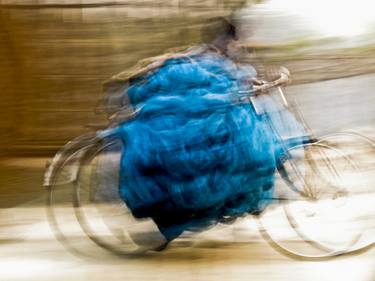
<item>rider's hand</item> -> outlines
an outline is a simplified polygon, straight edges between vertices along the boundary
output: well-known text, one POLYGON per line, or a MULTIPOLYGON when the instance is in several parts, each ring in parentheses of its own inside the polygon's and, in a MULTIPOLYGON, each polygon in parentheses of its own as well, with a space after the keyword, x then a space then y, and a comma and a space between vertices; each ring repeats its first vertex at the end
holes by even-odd
POLYGON ((251 78, 251 80, 250 80, 253 85, 259 86, 264 84, 264 81, 258 79, 254 77, 255 78, 251 78))

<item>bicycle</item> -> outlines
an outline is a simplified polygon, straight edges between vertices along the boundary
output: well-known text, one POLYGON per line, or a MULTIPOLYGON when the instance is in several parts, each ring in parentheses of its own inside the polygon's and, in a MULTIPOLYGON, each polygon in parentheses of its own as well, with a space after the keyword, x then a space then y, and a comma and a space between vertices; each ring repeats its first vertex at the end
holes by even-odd
MULTIPOLYGON (((355 229, 345 230, 347 224, 342 226, 341 234, 349 234, 339 243, 328 239, 329 235, 316 234, 315 228, 323 229, 324 224, 307 222, 312 218, 316 219, 321 207, 331 203, 338 208, 347 207, 351 199, 361 200, 371 192, 371 183, 359 183, 363 177, 364 168, 356 154, 346 148, 348 143, 368 147, 372 152, 375 148, 375 142, 357 132, 340 132, 319 137, 313 136, 302 116, 296 107, 291 107, 282 88, 289 80, 289 71, 282 67, 278 79, 270 82, 262 81, 261 85, 255 85, 252 90, 240 93, 250 100, 258 114, 268 114, 259 99, 270 94, 271 90, 276 89, 282 106, 293 112, 309 133, 303 139, 303 143, 288 147, 283 145, 283 152, 276 171, 278 175, 275 189, 278 194, 273 200, 277 206, 281 204, 285 220, 299 243, 285 243, 285 239, 276 237, 272 226, 267 225, 267 209, 260 214, 255 215, 262 235, 277 250, 291 257, 306 259, 324 259, 368 249, 375 243, 361 240, 368 227, 367 217, 363 220, 355 220, 355 229), (296 244, 313 249, 313 254, 306 253, 299 249, 295 249, 296 244), (310 206, 306 210, 306 205, 315 205, 314 209, 310 206)), ((96 244, 116 254, 134 254, 148 250, 129 243, 131 239, 124 229, 117 227, 129 222, 131 216, 123 202, 111 194, 103 194, 103 190, 98 190, 91 184, 96 181, 95 165, 100 165, 100 156, 102 152, 117 154, 121 151, 121 144, 113 137, 117 124, 134 118, 137 113, 122 110, 109 117, 112 124, 109 128, 81 136, 66 144, 55 156, 47 168, 44 179, 44 185, 48 190, 48 214, 52 225, 60 239, 67 243, 67 237, 63 232, 57 217, 56 200, 59 186, 72 185, 72 199, 67 198, 65 203, 73 203, 75 217, 81 230, 96 244), (120 211, 113 215, 113 206, 120 211), (106 221, 105 216, 111 215, 111 220, 106 221), (94 206, 86 205, 85 200, 94 206)), ((333 224, 338 229, 338 216, 330 211, 322 216, 327 220, 325 224, 333 224), (329 214, 337 216, 327 219, 329 214)), ((271 122, 271 127, 282 143, 293 142, 293 137, 285 141, 271 122)), ((352 212, 352 208, 340 210, 352 212)))

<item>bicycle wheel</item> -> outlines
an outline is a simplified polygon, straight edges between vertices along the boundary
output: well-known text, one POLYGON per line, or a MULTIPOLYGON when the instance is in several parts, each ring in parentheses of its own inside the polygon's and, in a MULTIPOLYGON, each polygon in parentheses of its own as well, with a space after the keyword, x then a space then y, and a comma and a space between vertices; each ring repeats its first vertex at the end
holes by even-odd
POLYGON ((362 236, 360 241, 356 244, 356 248, 361 249, 370 248, 375 242, 375 220, 373 219, 375 216, 375 207, 372 203, 375 199, 375 161, 373 156, 375 155, 375 141, 372 139, 356 131, 344 131, 334 133, 320 137, 318 143, 327 144, 340 150, 348 158, 355 163, 356 167, 355 174, 353 175, 353 179, 356 183, 351 193, 361 199, 361 208, 358 208, 356 211, 362 220, 366 221, 366 231, 362 236))
POLYGON ((151 219, 144 219, 140 220, 133 217, 130 211, 122 199, 120 198, 118 190, 120 169, 120 162, 123 146, 121 140, 117 139, 103 139, 90 149, 84 156, 81 161, 77 179, 74 184, 74 199, 75 213, 78 221, 81 227, 88 237, 98 245, 117 254, 137 254, 146 252, 149 250, 157 250, 162 248, 166 241, 157 228, 151 219))
POLYGON ((276 202, 282 204, 282 209, 275 207, 279 222, 284 221, 283 230, 272 229, 272 220, 267 212, 260 219, 260 226, 263 234, 277 249, 295 257, 311 259, 332 257, 353 251, 358 249, 357 245, 367 227, 367 222, 356 211, 363 198, 358 195, 358 191, 364 189, 358 181, 359 171, 355 163, 344 153, 326 142, 320 141, 316 143, 297 146, 290 148, 284 157, 285 161, 280 172, 280 176, 276 186, 276 202))
POLYGON ((47 187, 48 194, 47 201, 47 217, 55 236, 62 244, 66 248, 72 253, 87 256, 94 256, 98 254, 96 246, 91 241, 83 231, 81 226, 77 221, 73 206, 74 192, 74 186, 77 179, 79 169, 82 158, 96 143, 96 138, 94 134, 88 134, 77 138, 66 144, 54 157, 48 166, 44 176, 44 186, 47 187))
POLYGON ((126 206, 117 194, 116 173, 116 167, 110 165, 114 159, 118 160, 121 153, 121 148, 119 140, 107 140, 92 134, 80 137, 70 142, 60 151, 55 156, 45 175, 45 184, 48 188, 48 203, 47 216, 56 236, 70 252, 92 257, 104 253, 98 250, 98 246, 118 255, 131 255, 146 252, 147 248, 138 246, 128 234, 128 230, 135 227, 139 229, 139 225, 145 223, 134 219, 126 206), (103 157, 110 160, 104 162, 103 157))

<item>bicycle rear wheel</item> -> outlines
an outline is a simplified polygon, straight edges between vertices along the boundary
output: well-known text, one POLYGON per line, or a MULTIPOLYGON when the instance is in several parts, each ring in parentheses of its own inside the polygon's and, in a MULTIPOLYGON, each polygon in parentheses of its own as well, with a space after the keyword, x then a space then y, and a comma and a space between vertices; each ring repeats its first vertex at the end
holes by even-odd
POLYGON ((86 235, 98 245, 117 254, 136 254, 143 253, 149 250, 160 250, 167 242, 151 219, 145 218, 141 220, 134 218, 131 212, 119 195, 119 180, 121 155, 123 152, 123 145, 121 140, 117 139, 104 139, 90 151, 84 157, 81 162, 75 187, 74 198, 75 213, 78 221, 86 235))
POLYGON ((111 138, 99 138, 96 134, 85 137, 81 137, 69 143, 57 154, 52 162, 51 168, 47 170, 46 175, 48 179, 48 217, 58 239, 71 251, 81 255, 94 256, 100 253, 91 246, 95 245, 118 255, 131 255, 143 253, 149 249, 148 242, 154 247, 153 241, 145 241, 146 239, 161 238, 159 233, 145 234, 140 232, 144 230, 151 231, 156 230, 148 228, 151 222, 144 220, 140 221, 135 219, 118 194, 119 163, 122 150, 122 144, 120 140, 111 138), (137 237, 137 242, 142 239, 143 244, 139 246, 134 237, 130 237, 129 232, 141 235, 143 234, 143 238, 137 237), (87 240, 95 243, 89 243, 87 240))

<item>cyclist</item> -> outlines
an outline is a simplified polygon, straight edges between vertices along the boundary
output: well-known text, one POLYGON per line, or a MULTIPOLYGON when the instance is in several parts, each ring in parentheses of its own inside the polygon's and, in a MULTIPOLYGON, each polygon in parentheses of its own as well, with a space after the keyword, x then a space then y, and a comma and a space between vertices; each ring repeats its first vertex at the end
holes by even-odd
MULTIPOLYGON (((116 93, 108 97, 108 106, 111 113, 117 112, 119 126, 118 135, 121 139, 123 147, 119 161, 118 186, 119 195, 136 218, 151 218, 158 230, 158 237, 152 247, 159 249, 186 231, 196 231, 220 222, 227 222, 247 214, 261 212, 272 199, 274 180, 274 172, 277 165, 277 155, 281 153, 279 142, 268 124, 269 116, 258 114, 246 95, 240 94, 252 89, 254 83, 259 83, 256 77, 256 72, 252 66, 237 62, 243 51, 239 48, 236 28, 226 20, 221 18, 209 23, 203 30, 204 40, 210 43, 143 61, 130 73, 125 71, 114 77, 105 84, 106 89, 116 93), (121 114, 130 110, 137 111, 136 117, 121 123, 121 114)), ((299 124, 287 113, 279 114, 276 110, 271 115, 283 132, 301 131, 299 124), (280 122, 284 117, 288 124, 280 122)), ((269 107, 274 107, 274 101, 266 99, 262 101, 269 107)), ((133 234, 132 239, 141 244, 146 242, 133 234)))

